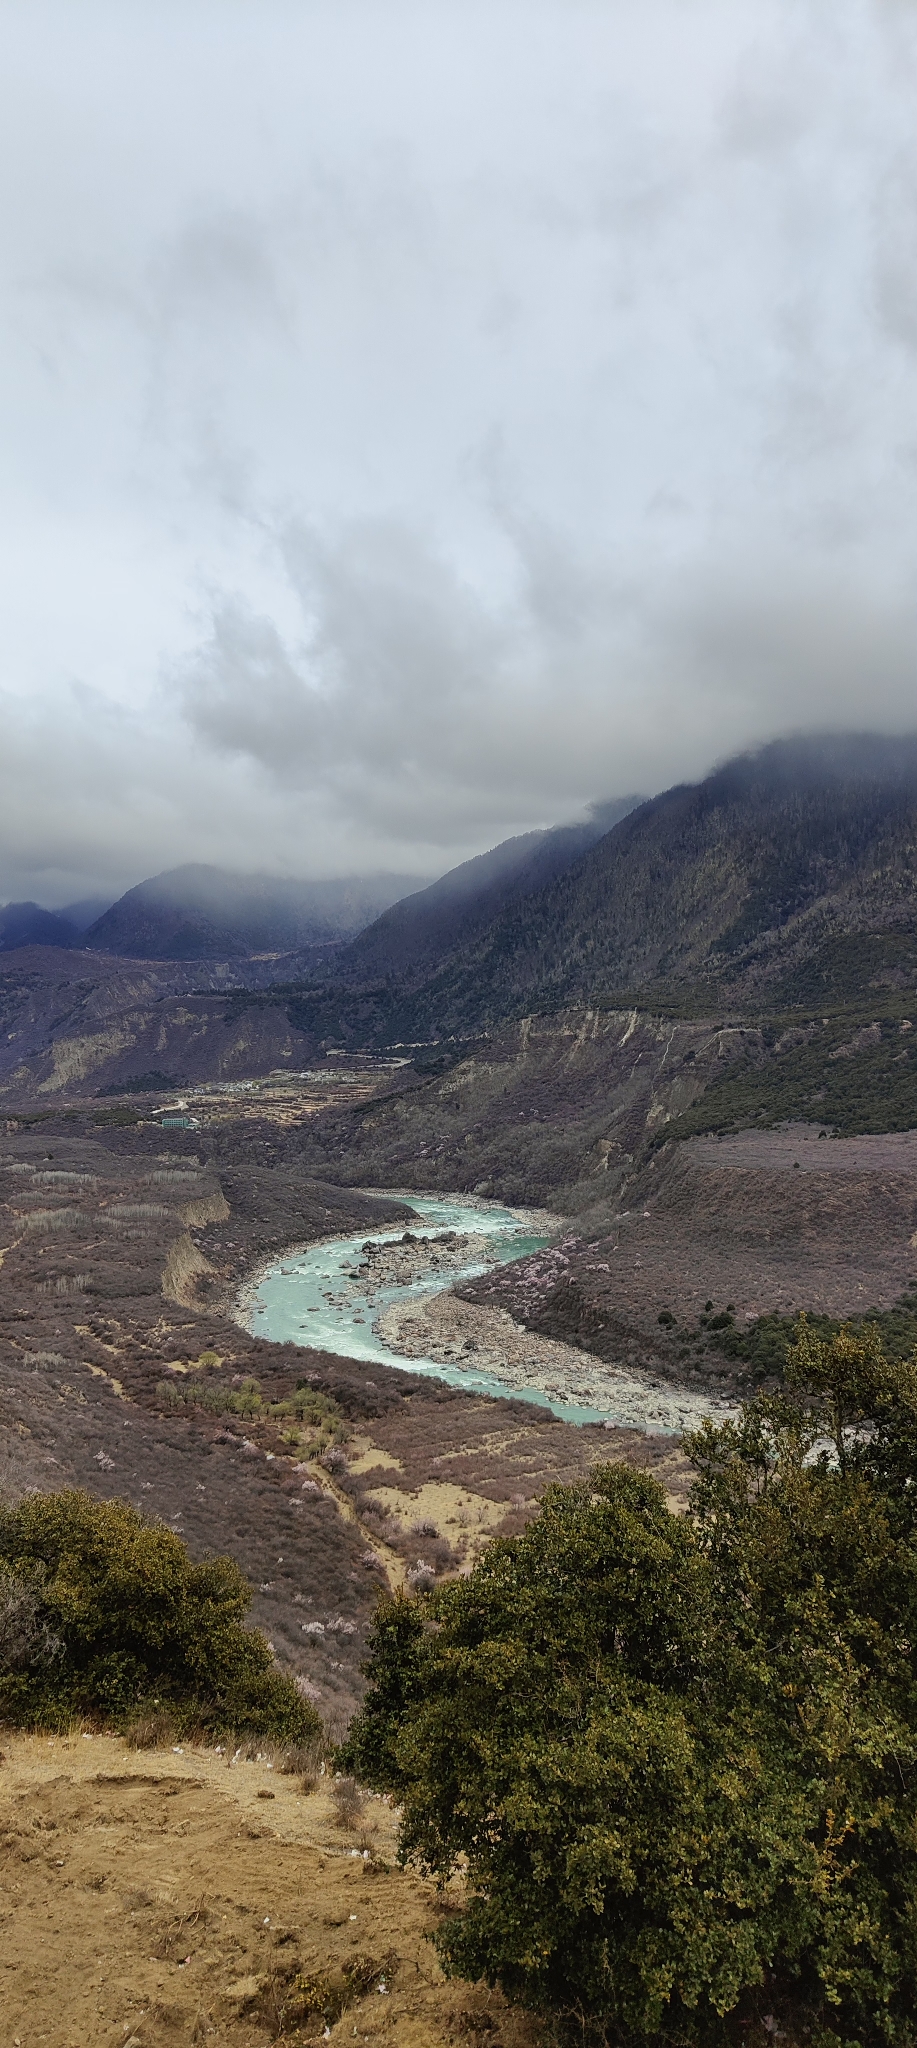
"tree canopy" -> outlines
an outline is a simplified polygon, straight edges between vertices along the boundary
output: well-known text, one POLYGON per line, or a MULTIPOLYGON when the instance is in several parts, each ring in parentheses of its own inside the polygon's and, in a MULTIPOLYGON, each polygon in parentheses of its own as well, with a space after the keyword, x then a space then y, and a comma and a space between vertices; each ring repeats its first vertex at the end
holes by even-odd
POLYGON ((523 1535, 493 1543, 467 1578, 381 1606, 371 1644, 368 1693, 345 1750, 346 1765, 403 1804, 400 1854, 443 1881, 464 1874, 464 1902, 441 1923, 435 1942, 448 1972, 488 1980, 581 2039, 612 2043, 708 2044, 753 2039, 756 2024, 795 2042, 913 2045, 917 2035, 917 1361, 888 1365, 875 1330, 844 1330, 827 1343, 802 1322, 782 1394, 752 1401, 734 1421, 701 1430, 689 1442, 697 1474, 688 1515, 676 1519, 655 1481, 624 1466, 598 1466, 586 1485, 551 1489, 523 1535))
POLYGON ((179 1537, 160 1523, 148 1521, 123 1500, 100 1501, 72 1489, 58 1494, 31 1494, 14 1507, 0 1508, 0 1718, 20 1725, 60 1727, 81 1714, 120 1727, 153 1706, 169 1710, 178 1725, 202 1730, 247 1732, 295 1742, 313 1739, 321 1727, 316 1712, 299 1694, 292 1678, 276 1669, 265 1636, 243 1623, 252 1595, 236 1563, 223 1556, 194 1563, 179 1537))

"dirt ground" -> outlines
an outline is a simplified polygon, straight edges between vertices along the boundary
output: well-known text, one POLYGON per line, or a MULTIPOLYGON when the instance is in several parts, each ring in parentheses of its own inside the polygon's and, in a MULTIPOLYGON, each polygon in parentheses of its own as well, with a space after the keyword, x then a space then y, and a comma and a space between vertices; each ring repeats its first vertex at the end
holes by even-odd
POLYGON ((201 1750, 132 1753, 114 1736, 29 1737, 6 1734, 0 1777, 0 1998, 4 2048, 167 2048, 211 2042, 230 2048, 268 2048, 269 2042, 376 2041, 403 2048, 435 2048, 483 2038, 489 2048, 538 2048, 538 2029, 487 1989, 446 1982, 427 1938, 442 1912, 433 1887, 393 1867, 395 1817, 386 1802, 370 1798, 358 1823, 340 1828, 327 1777, 308 1795, 264 1758, 248 1762, 201 1750), (324 1981, 315 2003, 326 2008, 306 2016, 297 1980, 324 1981))

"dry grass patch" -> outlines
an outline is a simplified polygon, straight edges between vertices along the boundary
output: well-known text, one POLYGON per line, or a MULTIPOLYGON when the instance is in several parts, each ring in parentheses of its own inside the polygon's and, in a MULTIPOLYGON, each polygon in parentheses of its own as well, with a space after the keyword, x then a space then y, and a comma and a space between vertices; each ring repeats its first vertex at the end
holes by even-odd
POLYGON ((466 1488, 443 1481, 428 1481, 411 1493, 388 1485, 373 1487, 371 1497, 383 1511, 397 1520, 405 1534, 425 1533, 415 1525, 426 1524, 439 1531, 454 1544, 463 1540, 467 1550, 475 1550, 494 1533, 505 1517, 508 1503, 488 1499, 466 1488))

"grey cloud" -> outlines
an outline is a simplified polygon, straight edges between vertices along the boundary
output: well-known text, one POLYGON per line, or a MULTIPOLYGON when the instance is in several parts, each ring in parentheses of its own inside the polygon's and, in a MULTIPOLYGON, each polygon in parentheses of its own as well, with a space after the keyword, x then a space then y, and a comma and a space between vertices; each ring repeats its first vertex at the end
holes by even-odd
POLYGON ((840 576, 803 574, 789 556, 759 564, 757 575, 733 561, 726 588, 707 562, 648 590, 626 589, 567 555, 556 535, 519 528, 523 572, 517 602, 494 616, 403 530, 364 529, 319 552, 294 544, 299 585, 312 628, 310 641, 291 651, 269 621, 231 606, 215 617, 212 635, 179 683, 180 702, 195 731, 215 746, 256 763, 279 788, 300 787, 385 840, 400 831, 447 844, 476 829, 486 836, 584 807, 593 793, 641 781, 650 787, 703 770, 715 754, 802 724, 839 729, 861 720, 867 698, 871 724, 894 731, 913 717, 914 633, 908 605, 840 576))
POLYGON ((915 310, 910 272, 917 171, 912 131, 917 19, 907 6, 847 0, 828 17, 817 0, 693 0, 509 0, 259 7, 66 5, 39 0, 21 14, 0 85, 0 161, 19 198, 0 226, 1 547, 9 570, 0 622, 0 893, 66 899, 188 859, 324 874, 377 866, 429 873, 516 829, 575 815, 592 799, 701 772, 725 751, 792 726, 913 723, 915 310))
POLYGON ((913 253, 917 245, 917 152, 913 148, 908 152, 902 150, 896 161, 890 165, 883 188, 877 197, 875 285, 879 314, 891 336, 911 351, 917 351, 917 269, 913 253))

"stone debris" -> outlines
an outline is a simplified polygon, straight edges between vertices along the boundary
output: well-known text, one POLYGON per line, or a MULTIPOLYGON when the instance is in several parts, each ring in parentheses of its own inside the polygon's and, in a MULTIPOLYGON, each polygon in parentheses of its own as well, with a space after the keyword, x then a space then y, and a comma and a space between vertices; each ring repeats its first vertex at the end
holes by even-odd
POLYGON ((536 1388, 554 1402, 600 1410, 612 1423, 656 1433, 679 1435, 698 1426, 707 1415, 723 1419, 736 1411, 731 1404, 713 1394, 671 1385, 654 1376, 603 1361, 558 1340, 540 1336, 515 1323, 505 1311, 466 1302, 448 1291, 425 1297, 413 1296, 382 1311, 375 1327, 385 1343, 406 1358, 428 1358, 458 1371, 492 1376, 514 1391, 536 1388))

